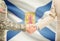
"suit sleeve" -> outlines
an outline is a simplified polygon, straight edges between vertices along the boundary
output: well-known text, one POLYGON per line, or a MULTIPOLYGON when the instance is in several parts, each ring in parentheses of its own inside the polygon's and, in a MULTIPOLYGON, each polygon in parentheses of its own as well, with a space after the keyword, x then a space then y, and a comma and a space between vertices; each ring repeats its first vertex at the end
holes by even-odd
POLYGON ((56 12, 55 7, 54 0, 52 1, 52 5, 48 16, 39 21, 37 25, 38 29, 41 29, 45 27, 51 23, 53 22, 57 15, 56 12))

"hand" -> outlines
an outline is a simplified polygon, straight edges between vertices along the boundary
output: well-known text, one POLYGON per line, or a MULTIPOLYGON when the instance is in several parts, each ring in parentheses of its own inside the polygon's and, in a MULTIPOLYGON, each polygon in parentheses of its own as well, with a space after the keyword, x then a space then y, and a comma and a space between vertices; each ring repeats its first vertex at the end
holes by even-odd
POLYGON ((36 31, 36 26, 31 24, 28 24, 26 27, 26 31, 31 34, 36 31))

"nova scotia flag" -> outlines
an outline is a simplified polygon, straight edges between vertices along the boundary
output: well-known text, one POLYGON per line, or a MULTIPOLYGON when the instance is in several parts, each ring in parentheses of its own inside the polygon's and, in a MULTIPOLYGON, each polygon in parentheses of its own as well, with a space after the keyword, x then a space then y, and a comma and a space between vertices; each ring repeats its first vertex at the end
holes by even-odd
MULTIPOLYGON (((37 23, 39 19, 41 19, 47 16, 51 8, 52 2, 52 0, 4 0, 7 6, 8 10, 8 18, 12 20, 14 22, 24 24, 24 21, 26 20, 24 20, 26 12, 35 12, 35 16, 36 22, 37 23)), ((48 25, 41 30, 39 30, 35 32, 31 35, 22 31, 16 31, 10 30, 12 31, 7 31, 7 41, 55 41, 56 27, 55 28, 56 22, 55 20, 52 24, 51 22, 51 25, 48 25)))

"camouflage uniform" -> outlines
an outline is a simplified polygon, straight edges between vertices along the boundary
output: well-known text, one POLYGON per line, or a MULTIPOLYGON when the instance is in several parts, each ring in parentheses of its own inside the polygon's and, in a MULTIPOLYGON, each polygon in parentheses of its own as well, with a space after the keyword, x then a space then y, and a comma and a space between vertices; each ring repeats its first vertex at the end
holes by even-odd
POLYGON ((7 8, 3 0, 0 0, 0 8, 4 9, 3 10, 3 12, 0 12, 0 41, 6 41, 6 35, 5 30, 21 30, 25 31, 25 25, 15 23, 10 21, 7 17, 7 8))

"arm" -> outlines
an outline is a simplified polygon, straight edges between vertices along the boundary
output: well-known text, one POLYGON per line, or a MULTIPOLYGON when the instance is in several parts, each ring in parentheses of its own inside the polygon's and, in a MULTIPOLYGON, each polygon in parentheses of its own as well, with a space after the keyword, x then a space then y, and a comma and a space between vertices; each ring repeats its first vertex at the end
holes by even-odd
POLYGON ((1 23, 1 24, 4 26, 0 28, 2 29, 11 30, 21 30, 25 31, 27 29, 25 27, 27 26, 24 24, 18 24, 11 21, 7 19, 7 20, 1 23))
MULTIPOLYGON (((0 29, 1 29, 5 30, 3 29, 8 30, 19 30, 26 31, 30 33, 33 33, 31 32, 35 30, 37 29, 32 25, 28 25, 28 26, 27 28, 27 24, 18 24, 13 22, 8 19, 7 14, 7 8, 4 2, 3 1, 4 5, 2 6, 0 8, 0 29), (3 7, 4 6, 4 9, 3 7), (33 29, 34 29, 34 30, 33 30, 33 29), (32 30, 32 31, 31 31, 31 30, 32 30)), ((1 2, 1 4, 2 4, 2 3, 1 2)))
POLYGON ((25 30, 25 25, 15 23, 10 21, 7 17, 7 7, 4 2, 5 1, 0 0, 1 1, 0 4, 0 29, 4 29, 11 30, 25 30))
POLYGON ((54 0, 51 8, 50 13, 47 17, 46 17, 40 21, 39 22, 37 26, 39 30, 40 29, 41 29, 48 25, 52 22, 53 22, 55 18, 57 15, 55 9, 54 0))

